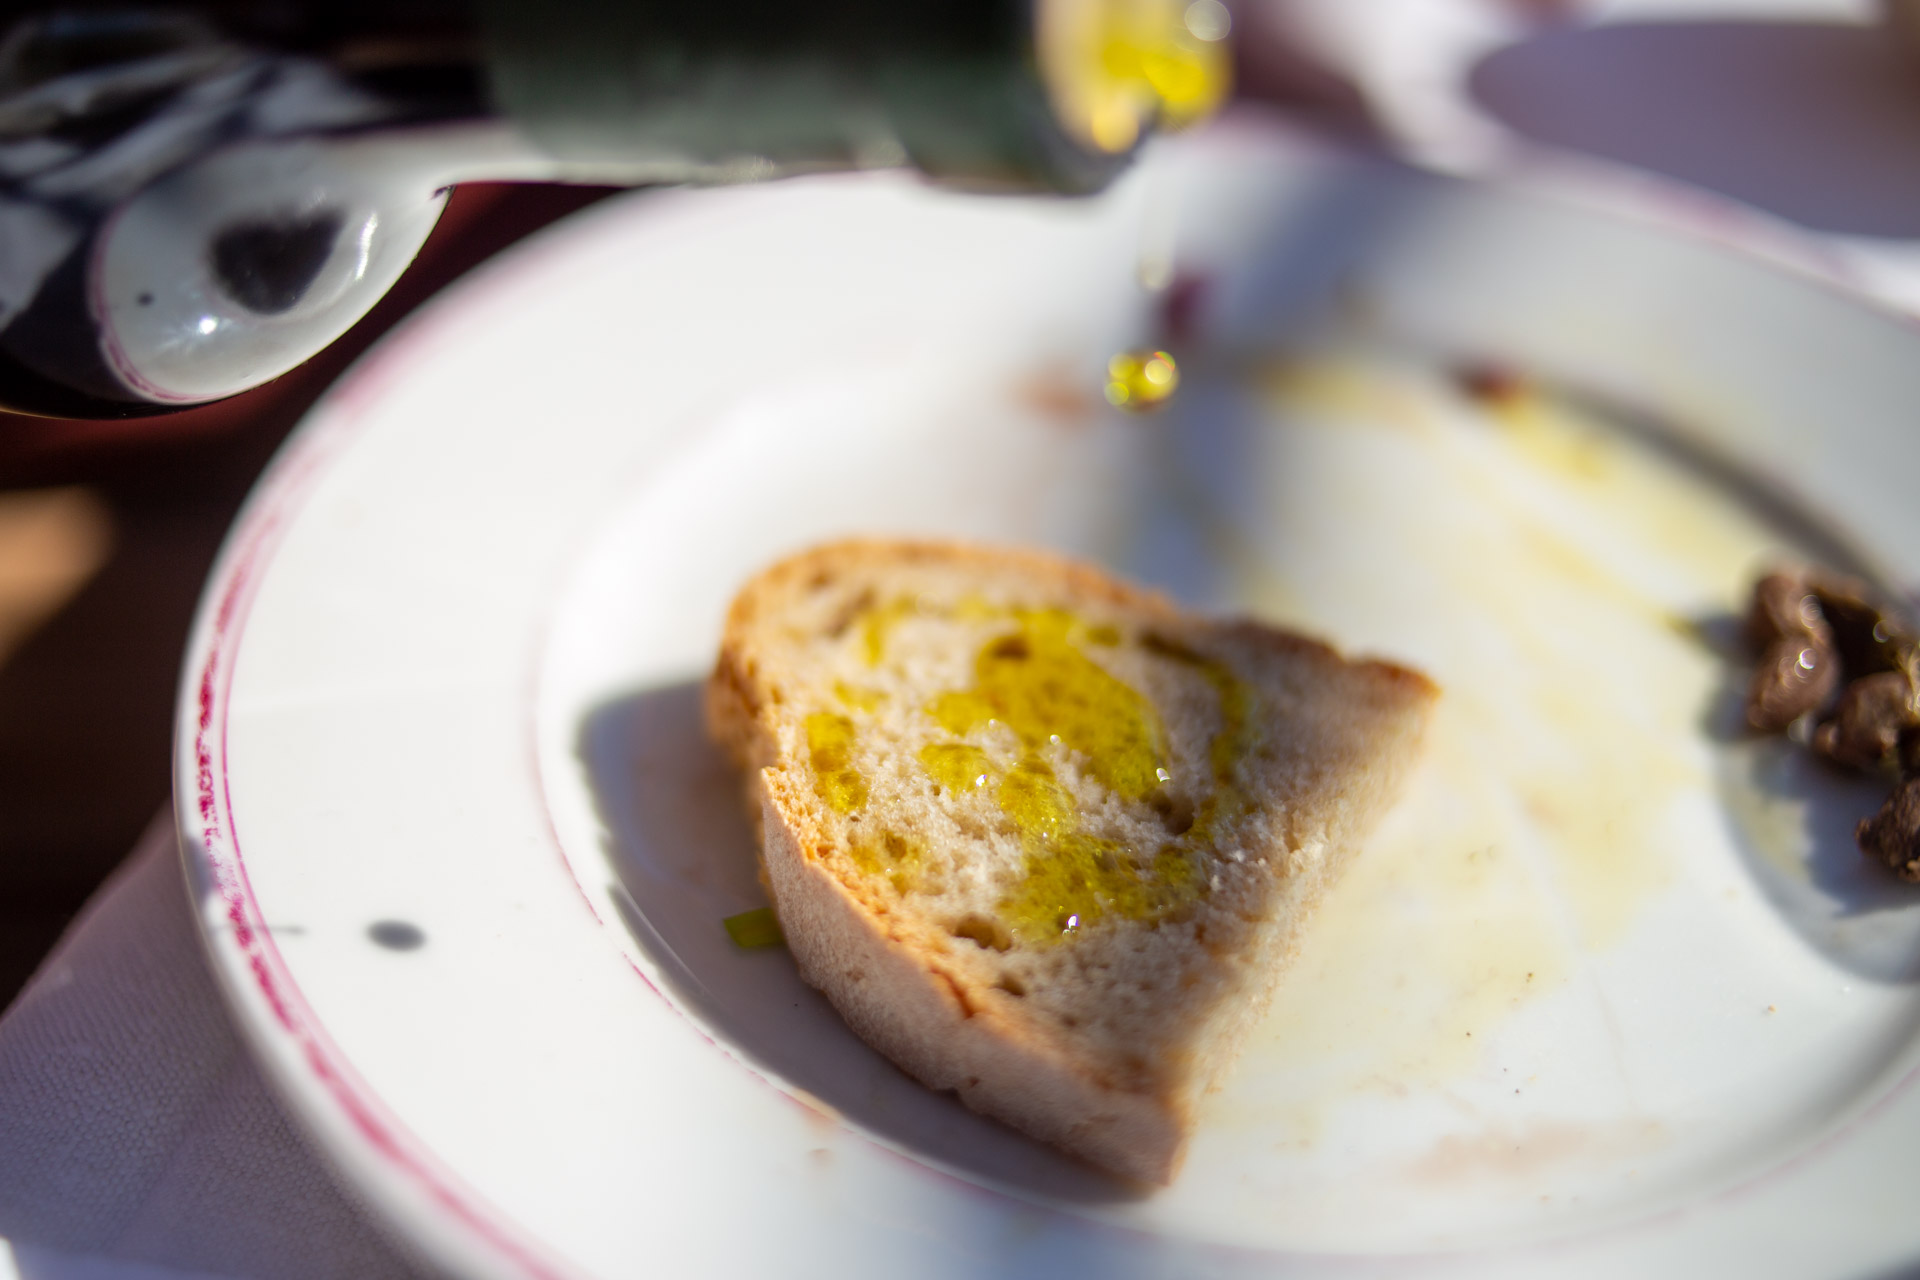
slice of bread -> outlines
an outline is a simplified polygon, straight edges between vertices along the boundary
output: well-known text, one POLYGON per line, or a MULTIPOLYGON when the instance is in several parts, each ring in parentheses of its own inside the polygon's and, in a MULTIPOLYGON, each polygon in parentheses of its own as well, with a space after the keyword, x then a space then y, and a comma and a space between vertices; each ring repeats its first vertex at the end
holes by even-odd
POLYGON ((761 825, 765 878, 801 976, 825 993, 855 1032, 929 1087, 955 1090, 968 1105, 1128 1178, 1164 1184, 1177 1170, 1201 1093, 1224 1072, 1265 1005, 1317 899, 1394 797, 1411 767, 1435 688, 1423 675, 1381 662, 1350 662, 1321 643, 1246 621, 1208 621, 1085 565, 1038 552, 934 542, 849 541, 810 550, 763 571, 734 600, 707 698, 710 729, 748 773, 749 798, 761 825))

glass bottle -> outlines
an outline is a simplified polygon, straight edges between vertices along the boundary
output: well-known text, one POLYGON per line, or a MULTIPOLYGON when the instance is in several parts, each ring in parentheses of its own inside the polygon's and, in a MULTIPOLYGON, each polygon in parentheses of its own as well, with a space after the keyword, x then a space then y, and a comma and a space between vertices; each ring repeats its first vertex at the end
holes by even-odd
POLYGON ((988 190, 1092 192, 1114 175, 1147 131, 1204 115, 1226 89, 1225 11, 1216 0, 677 0, 208 0, 185 7, 68 0, 0 19, 0 405, 25 412, 86 417, 142 415, 225 397, 280 375, 338 338, 393 284, 433 227, 451 185, 477 179, 642 184, 744 181, 825 169, 910 166, 943 183, 988 190))

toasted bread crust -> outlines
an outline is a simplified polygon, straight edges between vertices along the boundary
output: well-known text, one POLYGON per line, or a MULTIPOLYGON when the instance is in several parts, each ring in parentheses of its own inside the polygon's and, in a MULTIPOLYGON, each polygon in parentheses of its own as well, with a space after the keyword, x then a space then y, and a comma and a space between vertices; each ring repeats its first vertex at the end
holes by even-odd
POLYGON ((781 756, 778 721, 790 713, 773 666, 782 627, 800 594, 832 578, 884 577, 905 565, 956 567, 989 580, 1017 580, 1028 593, 1073 608, 1118 611, 1148 627, 1206 640, 1255 664, 1285 670, 1303 690, 1336 685, 1396 731, 1379 742, 1376 761, 1333 760, 1321 772, 1348 774, 1345 825, 1364 829, 1385 807, 1409 769, 1426 707, 1438 690, 1420 673, 1386 662, 1349 662, 1324 643, 1247 621, 1208 622, 1188 616, 1159 594, 1126 584, 1088 565, 1042 552, 944 542, 860 540, 824 545, 777 563, 751 581, 733 603, 706 699, 710 730, 745 771, 763 846, 763 871, 801 976, 823 992, 856 1033, 929 1087, 955 1090, 969 1106, 1130 1179, 1165 1184, 1178 1169, 1198 1099, 1266 1002, 1286 960, 1298 946, 1299 927, 1352 851, 1350 840, 1319 851, 1294 846, 1276 864, 1264 966, 1204 1061, 1177 1044, 1151 1047, 1167 1060, 1132 1074, 1085 1052, 962 961, 950 932, 904 909, 884 884, 848 871, 802 762, 781 756))

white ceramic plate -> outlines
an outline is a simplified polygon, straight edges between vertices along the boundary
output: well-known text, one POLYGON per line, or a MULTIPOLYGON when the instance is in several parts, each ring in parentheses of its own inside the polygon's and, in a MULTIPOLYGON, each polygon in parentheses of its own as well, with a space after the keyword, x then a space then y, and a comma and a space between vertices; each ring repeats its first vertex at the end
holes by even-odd
POLYGON ((455 1272, 480 1276, 1131 1276, 1890 1274, 1920 1263, 1920 1225, 1905 1197, 1919 1140, 1920 905, 1852 851, 1850 824, 1879 798, 1727 730, 1735 673, 1715 645, 1756 562, 1795 543, 1919 582, 1920 339, 1892 320, 1718 249, 1320 151, 1244 119, 1159 154, 1110 197, 1081 204, 963 199, 883 176, 641 197, 609 204, 511 254, 387 341, 327 398, 259 487, 210 584, 184 673, 177 800, 188 872, 224 988, 290 1110, 397 1231, 455 1272), (852 1038, 777 951, 735 951, 719 921, 761 902, 734 782, 700 733, 697 691, 731 590, 768 558, 824 536, 877 529, 1051 543, 1098 558, 1208 608, 1239 607, 1427 667, 1448 689, 1429 764, 1324 914, 1239 1073, 1210 1103, 1181 1179, 1154 1195, 1114 1185, 912 1084, 852 1038), (1142 251, 1174 261, 1189 383, 1167 413, 1130 419, 1097 399, 1106 354, 1152 335, 1162 308, 1136 284, 1142 251), (1497 358, 1581 393, 1479 404, 1445 373, 1461 357, 1497 358))

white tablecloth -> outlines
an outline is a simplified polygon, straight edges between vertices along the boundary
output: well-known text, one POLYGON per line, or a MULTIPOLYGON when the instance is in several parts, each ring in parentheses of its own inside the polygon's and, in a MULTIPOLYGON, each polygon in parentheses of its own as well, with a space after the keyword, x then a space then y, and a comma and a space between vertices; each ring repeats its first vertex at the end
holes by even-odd
POLYGON ((378 1280, 427 1274, 383 1239, 362 1207, 340 1188, 282 1115, 229 1020, 196 934, 168 816, 164 814, 86 908, 0 1023, 0 1236, 0 1280, 132 1280, 216 1276, 280 1280, 378 1280))

